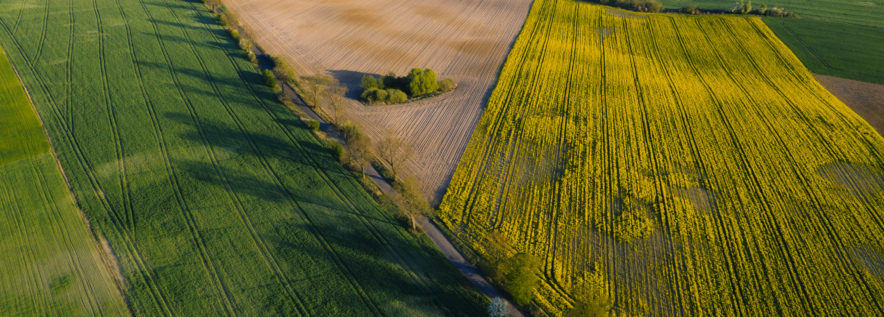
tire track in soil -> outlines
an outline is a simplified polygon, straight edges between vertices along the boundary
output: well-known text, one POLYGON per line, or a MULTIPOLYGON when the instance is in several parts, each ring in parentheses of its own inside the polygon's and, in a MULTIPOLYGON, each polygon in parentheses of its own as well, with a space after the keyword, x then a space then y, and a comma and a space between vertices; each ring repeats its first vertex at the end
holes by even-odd
POLYGON ((14 33, 16 32, 21 20, 25 6, 26 3, 20 1, 19 4, 19 8, 15 21, 13 22, 12 31, 14 33))
MULTIPOLYGON (((66 119, 69 121, 67 123, 72 135, 74 131, 74 121, 73 92, 73 68, 74 62, 73 53, 75 42, 76 27, 73 6, 74 8, 74 0, 70 0, 69 15, 69 21, 70 25, 69 32, 69 38, 67 56, 67 72, 66 76, 67 80, 67 90, 66 103, 62 106, 67 109, 66 119)), ((64 117, 57 119, 62 121, 66 118, 64 117)))
MULTIPOLYGON (((170 173, 170 179, 177 203, 193 240, 197 247, 205 270, 218 292, 220 304, 228 317, 237 315, 234 305, 230 298, 228 287, 220 276, 216 263, 210 256, 205 244, 205 240, 200 232, 191 208, 181 190, 181 186, 173 164, 169 163, 170 173)), ((214 161, 216 159, 211 149, 203 128, 194 106, 184 90, 173 63, 157 25, 156 20, 144 1, 139 0, 140 5, 149 19, 168 69, 170 76, 174 83, 179 96, 185 105, 193 123, 197 130, 209 158, 214 161)))
MULTIPOLYGON (((224 181, 225 190, 233 203, 241 222, 248 231, 265 264, 271 269, 276 278, 284 288, 287 296, 295 303, 296 307, 300 313, 311 314, 312 310, 301 300, 301 296, 292 286, 292 281, 283 273, 278 261, 254 228, 251 218, 246 214, 244 205, 238 194, 234 190, 227 175, 222 172, 213 150, 208 142, 204 139, 207 149, 211 151, 210 160, 217 176, 224 181)), ((204 74, 208 79, 217 98, 242 134, 247 138, 251 148, 256 153, 260 153, 244 127, 217 86, 213 77, 207 68, 205 62, 195 49, 193 41, 186 29, 182 27, 182 32, 187 40, 189 47, 199 63, 204 74)), ((170 12, 179 24, 184 25, 181 20, 171 7, 168 7, 170 12)), ((266 171, 267 161, 262 155, 261 161, 266 171)))
POLYGON ((38 43, 37 50, 33 59, 35 64, 38 62, 41 57, 48 28, 49 22, 50 0, 46 0, 44 11, 44 14, 41 34, 38 43))
MULTIPOLYGON (((116 234, 120 235, 123 239, 123 246, 126 252, 131 255, 136 266, 136 270, 148 285, 157 295, 154 299, 162 304, 164 315, 169 315, 169 311, 167 301, 159 290, 152 282, 153 278, 151 272, 147 270, 143 260, 130 237, 123 228, 122 222, 117 218, 117 214, 104 196, 101 184, 98 180, 90 163, 73 133, 63 121, 56 122, 50 121, 49 124, 57 124, 65 136, 61 138, 71 147, 74 157, 87 178, 92 191, 102 208, 109 217, 116 234)), ((48 110, 57 118, 62 118, 61 113, 55 99, 49 92, 48 85, 36 69, 22 46, 4 21, 0 18, 0 26, 9 36, 24 62, 26 69, 32 72, 39 89, 46 95, 48 110)))
MULTIPOLYGON (((834 249, 843 267, 852 267, 856 273, 859 269, 848 257, 843 250, 848 249, 840 236, 834 232, 838 231, 832 226, 831 218, 823 211, 824 207, 815 191, 811 189, 810 182, 805 175, 799 172, 794 164, 790 164, 790 168, 795 177, 799 179, 806 197, 810 197, 814 205, 813 211, 821 221, 816 222, 822 226, 827 235, 839 246, 834 249)), ((749 57, 749 53, 741 46, 736 46, 746 58, 758 75, 788 104, 790 109, 805 122, 812 122, 800 109, 765 72, 763 72, 757 62, 749 57)), ((846 155, 828 142, 816 126, 812 125, 810 131, 816 136, 817 144, 822 144, 831 157, 846 159, 846 155)), ((793 162, 799 162, 791 152, 787 144, 778 133, 772 133, 788 158, 793 162)), ((741 82, 733 81, 755 103, 760 103, 748 90, 741 82)), ((856 274, 848 274, 870 291, 872 290, 866 280, 856 274)), ((772 120, 758 111, 759 116, 764 118, 764 123, 773 131, 772 120)), ((733 36, 737 36, 732 29, 721 20, 717 21, 733 36)), ((866 200, 865 208, 871 215, 876 216, 875 211, 870 209, 871 204, 866 200)), ((872 298, 872 302, 881 310, 881 306, 872 298)), ((781 57, 775 50, 774 55, 781 57)), ((824 105, 828 104, 821 100, 824 105)), ((870 292, 864 294, 872 294, 870 292)), ((789 72, 794 75, 794 72, 789 72)))
MULTIPOLYGON (((670 71, 671 68, 663 67, 663 72, 666 76, 671 93, 676 102, 680 106, 675 107, 678 111, 680 120, 687 131, 692 157, 696 158, 695 163, 695 167, 704 175, 710 176, 705 163, 709 159, 703 159, 702 152, 697 144, 697 138, 693 126, 687 118, 688 114, 683 110, 686 108, 681 106, 685 104, 679 90, 675 88, 675 82, 670 71)), ((684 301, 681 296, 681 292, 676 290, 683 289, 679 286, 681 279, 677 265, 673 264, 672 270, 676 275, 674 293, 676 294, 680 304, 679 307, 684 316, 684 301)), ((653 54, 656 60, 661 60, 659 55, 655 53, 660 51, 660 47, 656 37, 650 37, 654 47, 653 54)), ((717 187, 721 188, 719 183, 717 177, 713 177, 717 187)), ((675 251, 674 245, 670 239, 670 250, 675 251)), ((684 55, 689 56, 684 47, 680 45, 684 55)), ((650 23, 645 25, 650 33, 651 30, 650 23)), ((670 233, 672 229, 667 229, 670 233)))
MULTIPOLYGON (((37 177, 38 185, 41 189, 40 194, 43 199, 44 212, 52 214, 50 221, 54 231, 59 232, 64 238, 65 250, 77 250, 70 242, 70 234, 59 215, 61 213, 56 202, 59 201, 53 197, 47 186, 45 175, 40 171, 36 165, 36 161, 31 161, 31 167, 33 172, 37 177)), ((91 281, 87 279, 78 256, 74 256, 71 252, 64 252, 67 258, 69 263, 77 274, 81 282, 77 283, 81 288, 87 299, 91 312, 100 316, 103 315, 100 304, 96 301, 93 287, 91 281)))
MULTIPOLYGON (((709 85, 701 75, 684 41, 683 35, 679 31, 678 25, 673 18, 669 18, 682 52, 690 63, 692 72, 697 79, 703 86, 707 94, 718 107, 721 108, 721 101, 716 98, 713 91, 709 85)), ((725 251, 728 255, 725 264, 731 277, 728 281, 734 281, 737 275, 735 265, 740 261, 734 258, 734 252, 730 249, 738 249, 733 244, 733 239, 727 239, 731 241, 723 245, 727 248, 725 251)), ((730 287, 732 291, 730 295, 733 302, 745 303, 745 299, 741 295, 739 284, 730 282, 730 287)), ((716 231, 719 236, 728 236, 727 227, 722 216, 719 212, 716 218, 717 225, 716 231)), ((735 148, 739 145, 730 125, 719 109, 718 113, 723 123, 727 124, 727 129, 735 148)), ((704 161, 700 155, 701 151, 697 147, 695 155, 698 159, 696 165, 704 175, 710 175, 707 166, 699 162, 704 161)), ((695 139, 692 139, 693 146, 697 146, 695 139)), ((739 149, 740 150, 743 158, 745 158, 745 154, 739 149)), ((715 178, 717 187, 719 184, 717 178, 715 178)), ((688 120, 683 118, 686 125, 688 120)), ((740 313, 746 313, 741 310, 740 313)))
POLYGON ((98 38, 99 63, 101 75, 101 84, 108 122, 112 133, 111 138, 114 143, 117 167, 119 174, 118 178, 121 198, 122 198, 123 208, 121 217, 123 222, 133 222, 134 214, 132 210, 130 193, 128 187, 128 179, 126 169, 125 151, 117 122, 116 114, 116 110, 112 101, 111 90, 108 78, 105 47, 104 40, 105 35, 101 16, 98 5, 97 0, 92 0, 94 13, 97 20, 98 38))
MULTIPOLYGON (((487 144, 492 141, 494 141, 491 146, 483 147, 482 155, 477 157, 480 165, 477 169, 477 175, 483 175, 488 168, 488 163, 480 158, 486 158, 500 146, 496 133, 492 133, 491 129, 499 130, 505 116, 496 116, 493 121, 485 126, 486 131, 484 138, 480 144, 487 144)), ((462 223, 459 229, 461 231, 468 226, 470 217, 469 216, 474 208, 475 204, 475 200, 471 200, 465 208, 463 208, 461 218, 462 223)), ((509 110, 513 94, 506 94, 502 103, 503 107, 499 113, 504 113, 509 110)), ((517 73, 521 74, 528 55, 523 53, 519 55, 520 59, 517 65, 517 73)), ((532 42, 538 39, 536 36, 540 29, 537 25, 540 23, 535 23, 535 27, 533 27, 527 41, 532 42)), ((475 181, 471 183, 468 197, 472 197, 479 188, 475 181)), ((512 80, 508 91, 519 91, 514 88, 519 87, 519 81, 512 80)), ((547 6, 540 6, 536 9, 543 11, 548 10, 547 6)), ((482 129, 481 124, 481 118, 476 129, 482 129)), ((522 93, 522 99, 527 93, 522 93)), ((497 86, 495 90, 503 88, 497 86)), ((532 6, 531 11, 536 10, 532 6)), ((548 15, 540 15, 545 17, 548 15)), ((467 148, 470 148, 468 143, 467 148)))
MULTIPOLYGON (((661 172, 662 168, 658 165, 659 157, 657 157, 658 149, 656 142, 652 139, 655 134, 652 133, 650 120, 648 114, 648 98, 644 90, 638 75, 639 70, 635 58, 637 49, 633 48, 628 21, 623 19, 623 27, 632 68, 633 82, 636 88, 637 96, 637 103, 641 105, 639 109, 641 120, 641 128, 644 132, 644 141, 648 146, 649 161, 651 162, 654 178, 654 183, 658 194, 653 202, 649 202, 655 205, 666 204, 667 199, 660 199, 660 195, 664 195, 665 191, 664 185, 664 181, 661 176, 661 172)), ((665 253, 671 255, 674 250, 672 242, 671 231, 667 222, 661 219, 660 223, 665 226, 663 239, 668 242, 668 252, 665 253)), ((632 23, 642 23, 646 28, 650 29, 650 23, 648 20, 633 21, 632 23)), ((680 294, 677 287, 669 290, 680 299, 680 294)), ((658 211, 662 219, 668 213, 662 210, 658 211)), ((678 285, 678 280, 673 283, 666 283, 670 285, 678 285)), ((652 39, 652 42, 656 49, 656 39, 652 39)), ((639 289, 649 289, 645 284, 644 287, 639 287, 639 289)), ((656 52, 649 53, 656 58, 656 52)), ((647 44, 641 47, 648 48, 647 44)), ((666 147, 661 145, 662 148, 666 147)))
MULTIPOLYGON (((727 69, 728 76, 734 84, 734 86, 738 88, 755 103, 759 103, 748 90, 746 87, 733 77, 733 71, 725 64, 721 53, 708 36, 708 32, 703 32, 704 36, 723 67, 727 69)), ((790 165, 791 171, 798 178, 807 197, 810 197, 813 202, 818 218, 827 218, 818 211, 822 206, 819 201, 814 192, 809 191, 806 178, 796 170, 794 165, 790 165)), ((781 92, 759 68, 755 61, 750 58, 746 58, 754 68, 770 87, 774 90, 792 107, 796 114, 806 120, 806 118, 798 111, 794 109, 795 105, 781 92)), ((779 145, 785 155, 793 162, 798 162, 791 153, 788 146, 782 139, 779 133, 771 133, 779 145)), ((769 131, 776 131, 769 118, 757 110, 756 115, 760 118, 769 131)), ((823 225, 825 232, 831 237, 835 239, 837 243, 841 244, 840 238, 832 233, 832 227, 823 225)), ((738 47, 744 56, 748 56, 746 51, 742 47, 738 47)), ((724 27, 733 35, 733 32, 728 26, 724 27)), ((701 31, 703 27, 697 20, 698 27, 701 31)), ((843 259, 843 255, 835 249, 839 256, 843 259)), ((823 145, 828 143, 824 140, 820 140, 823 145)), ((810 130, 816 132, 815 127, 810 130)))
MULTIPOLYGON (((30 241, 29 237, 25 236, 25 232, 27 227, 24 222, 24 213, 21 207, 20 200, 16 198, 15 189, 8 189, 1 183, 0 188, 6 197, 5 201, 9 202, 13 206, 10 213, 15 218, 16 226, 23 230, 16 230, 19 241, 30 241)), ((26 248, 28 252, 24 252, 26 257, 23 261, 23 266, 27 267, 27 278, 34 290, 38 290, 42 288, 42 281, 46 280, 41 270, 30 270, 35 267, 29 264, 37 263, 33 248, 26 248)), ((50 306, 45 296, 29 296, 36 311, 36 315, 48 315, 48 312, 44 311, 46 307, 50 306)))
MULTIPOLYGON (((770 203, 758 177, 755 171, 747 160, 746 151, 736 135, 733 125, 727 117, 723 108, 723 103, 717 96, 706 81, 701 76, 692 62, 692 68, 699 78, 710 97, 718 107, 717 111, 735 148, 739 154, 739 162, 743 170, 748 173, 751 177, 753 188, 761 202, 760 206, 764 212, 763 214, 771 228, 775 229, 777 233, 777 242, 780 246, 779 250, 787 260, 787 264, 790 268, 790 278, 794 284, 798 285, 804 296, 798 299, 803 305, 807 306, 806 298, 809 296, 800 278, 795 267, 795 262, 785 240, 784 232, 779 222, 771 216, 770 203)), ((728 256, 728 262, 729 270, 733 273, 733 264, 728 256)), ((674 19, 670 16, 670 21, 675 25, 674 19)), ((683 41, 679 32, 678 34, 679 41, 683 41)), ((736 293, 735 296, 740 296, 742 293, 736 293)), ((741 297, 740 302, 745 302, 741 297)), ((737 284, 732 286, 739 287, 737 284)))

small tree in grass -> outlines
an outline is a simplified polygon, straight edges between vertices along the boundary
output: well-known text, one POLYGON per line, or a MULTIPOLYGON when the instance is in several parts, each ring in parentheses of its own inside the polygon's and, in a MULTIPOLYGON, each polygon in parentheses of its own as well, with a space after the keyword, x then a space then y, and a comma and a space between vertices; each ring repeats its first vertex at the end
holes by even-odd
POLYGON ((488 315, 491 317, 505 317, 509 315, 509 310, 505 301, 499 297, 495 297, 489 304, 487 308, 488 315))

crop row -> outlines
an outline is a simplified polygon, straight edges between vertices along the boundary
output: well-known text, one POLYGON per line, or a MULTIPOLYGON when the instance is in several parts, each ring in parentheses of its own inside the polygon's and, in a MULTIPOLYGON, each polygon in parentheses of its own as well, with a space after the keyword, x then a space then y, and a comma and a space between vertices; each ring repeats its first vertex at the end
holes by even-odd
POLYGON ((560 313, 582 300, 575 292, 593 272, 603 272, 616 311, 722 315, 745 314, 803 314, 825 311, 853 314, 877 314, 884 309, 881 268, 884 246, 877 237, 884 235, 884 139, 852 111, 818 85, 795 57, 758 18, 635 14, 580 2, 546 0, 535 2, 442 203, 440 217, 454 231, 487 255, 486 236, 495 230, 506 237, 513 252, 528 252, 542 259, 542 283, 535 293, 536 304, 549 312, 560 313))

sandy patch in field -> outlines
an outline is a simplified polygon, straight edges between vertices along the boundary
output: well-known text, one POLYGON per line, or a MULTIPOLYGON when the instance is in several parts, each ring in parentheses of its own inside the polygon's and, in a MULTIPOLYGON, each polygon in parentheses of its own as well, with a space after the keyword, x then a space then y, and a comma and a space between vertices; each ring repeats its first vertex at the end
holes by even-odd
POLYGON ((264 49, 273 54, 280 55, 302 75, 310 75, 320 70, 336 77, 351 90, 347 96, 354 96, 362 73, 384 74, 390 71, 402 74, 415 67, 428 67, 434 69, 441 79, 451 77, 460 85, 454 92, 412 104, 368 108, 355 100, 349 100, 347 112, 349 117, 357 122, 367 135, 378 141, 388 130, 409 141, 415 149, 415 156, 408 162, 405 172, 421 180, 425 192, 434 200, 440 199, 481 114, 481 110, 496 81, 498 72, 523 24, 531 5, 531 0, 418 0, 414 1, 374 0, 360 1, 352 0, 319 1, 305 0, 225 0, 225 4, 235 13, 264 49))
POLYGON ((880 134, 884 135, 884 85, 858 81, 836 77, 815 74, 814 77, 828 90, 846 104, 876 129, 880 134))

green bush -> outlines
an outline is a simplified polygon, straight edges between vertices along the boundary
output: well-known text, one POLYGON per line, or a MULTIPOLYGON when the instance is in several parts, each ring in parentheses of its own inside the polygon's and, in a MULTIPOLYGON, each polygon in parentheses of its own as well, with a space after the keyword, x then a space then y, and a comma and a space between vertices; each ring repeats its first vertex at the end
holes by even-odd
POLYGON ((234 29, 230 29, 229 31, 230 35, 234 40, 238 42, 243 39, 242 38, 242 37, 238 31, 234 29))
POLYGON ((343 145, 337 142, 332 140, 333 141, 329 141, 331 153, 341 162, 343 162, 344 161, 346 157, 346 153, 344 149, 343 145))
POLYGON ((438 85, 440 90, 443 92, 451 91, 451 90, 455 89, 457 85, 456 84, 451 78, 447 78, 444 80, 440 81, 438 85))
POLYGON ((504 288, 512 297, 515 302, 520 305, 524 305, 529 304, 533 296, 533 291, 536 286, 539 279, 537 272, 539 269, 539 262, 536 257, 525 253, 519 253, 501 262, 499 270, 504 280, 504 288))
POLYGON ((385 90, 387 94, 387 99, 384 101, 389 104, 394 104, 403 103, 408 100, 408 96, 402 91, 398 89, 389 88, 385 90))
POLYGON ((407 84, 406 79, 401 77, 397 77, 394 72, 389 72, 388 74, 381 77, 379 81, 379 87, 377 87, 381 89, 388 88, 396 88, 404 91, 407 84))
POLYGON ((314 120, 308 120, 306 123, 309 129, 314 131, 318 131, 320 127, 320 123, 318 121, 314 120))
POLYGON ((225 14, 217 14, 216 17, 217 21, 223 26, 227 26, 228 24, 228 20, 225 14))
POLYGON ((360 86, 360 87, 366 90, 374 88, 379 88, 378 83, 378 81, 374 76, 365 74, 361 79, 360 86))
POLYGON ((658 12, 662 11, 663 7, 657 0, 589 0, 592 2, 599 3, 616 7, 629 10, 641 12, 658 12))
POLYGON ((371 103, 381 102, 385 102, 387 99, 387 91, 376 88, 371 88, 364 91, 360 96, 362 99, 371 103))
POLYGON ((377 78, 371 75, 364 75, 361 79, 360 86, 364 89, 360 97, 363 101, 372 103, 379 102, 394 104, 407 102, 411 98, 419 97, 440 91, 448 91, 453 90, 457 85, 450 77, 442 81, 437 81, 435 72, 430 69, 413 68, 408 75, 403 77, 398 77, 392 72, 377 78))
POLYGON ((435 72, 430 69, 413 68, 409 73, 407 77, 409 83, 408 86, 409 91, 412 97, 417 97, 436 92, 439 88, 435 72))
POLYGON ((265 84, 273 90, 274 92, 279 93, 281 92, 281 89, 277 80, 274 73, 270 70, 266 69, 262 72, 262 76, 265 84))

